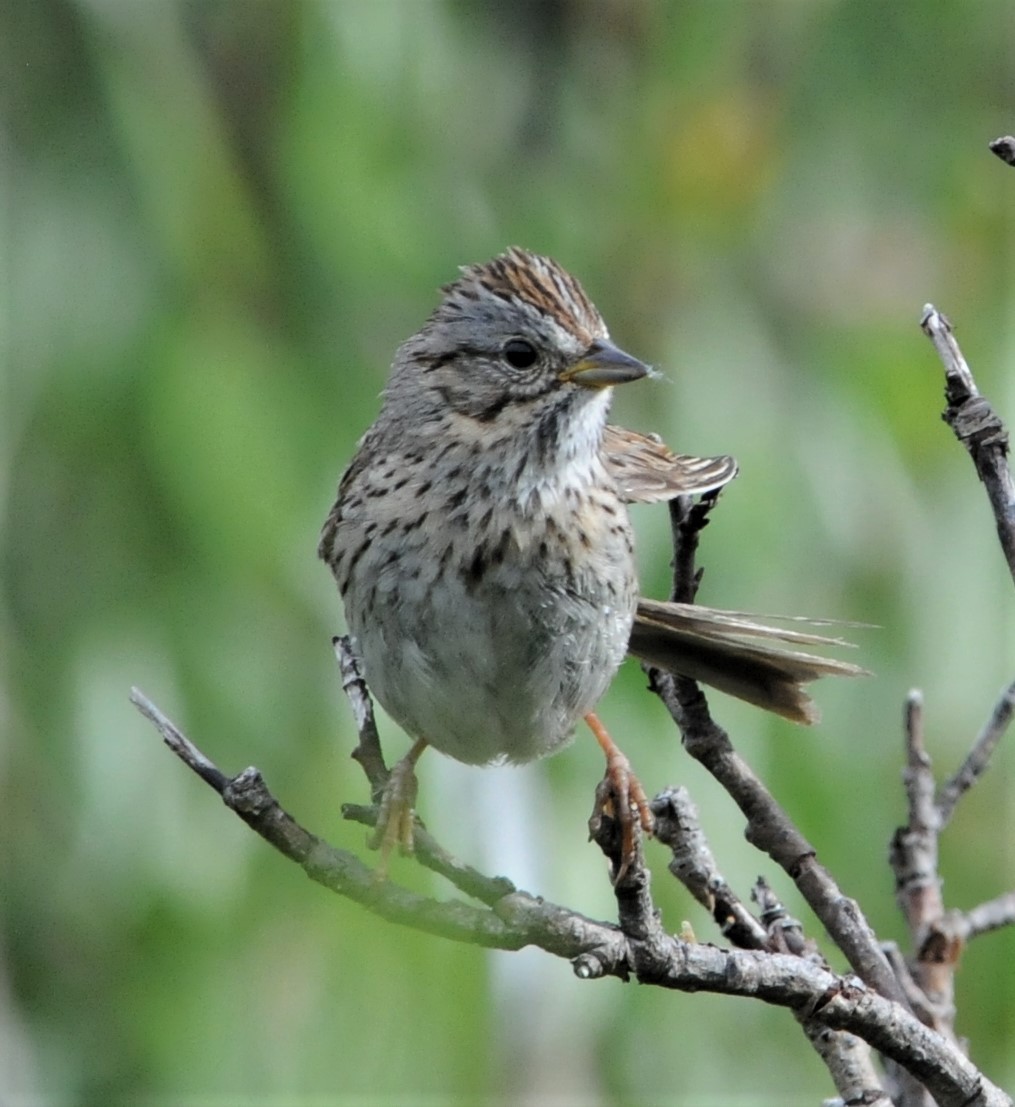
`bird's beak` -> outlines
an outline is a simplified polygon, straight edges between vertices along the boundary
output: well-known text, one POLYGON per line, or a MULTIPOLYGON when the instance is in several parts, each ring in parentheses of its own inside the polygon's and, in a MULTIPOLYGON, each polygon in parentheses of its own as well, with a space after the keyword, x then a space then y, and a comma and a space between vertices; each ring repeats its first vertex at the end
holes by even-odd
POLYGON ((603 388, 637 380, 649 375, 650 371, 646 365, 604 340, 596 340, 581 359, 561 373, 559 379, 564 382, 569 382, 588 388, 603 388))

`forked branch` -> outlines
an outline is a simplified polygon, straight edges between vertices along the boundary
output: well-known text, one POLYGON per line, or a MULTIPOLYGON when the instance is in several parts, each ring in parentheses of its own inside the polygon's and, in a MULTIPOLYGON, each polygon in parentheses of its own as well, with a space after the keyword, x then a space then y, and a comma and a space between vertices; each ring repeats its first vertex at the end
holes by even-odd
POLYGON ((476 907, 457 901, 440 901, 421 896, 390 881, 376 882, 372 871, 349 852, 333 847, 298 824, 271 794, 257 769, 248 768, 233 778, 224 773, 136 688, 130 699, 154 724, 171 750, 208 784, 256 832, 319 883, 388 920, 446 938, 509 951, 531 944, 571 961, 575 974, 584 980, 610 975, 679 990, 712 992, 756 998, 798 1012, 831 1030, 848 1030, 892 1058, 927 1085, 943 1107, 1011 1107, 1011 1100, 984 1078, 968 1059, 902 1008, 871 990, 855 977, 840 977, 802 957, 749 950, 726 950, 681 940, 664 933, 657 917, 644 934, 635 936, 519 890, 508 891, 490 907, 476 907))
MULTIPOLYGON (((735 801, 747 820, 746 835, 749 841, 781 865, 797 886, 857 975, 882 995, 905 1006, 907 1001, 873 932, 856 901, 845 896, 827 870, 816 861, 816 851, 733 746, 726 731, 713 720, 705 695, 693 680, 647 666, 650 685, 667 708, 680 731, 685 749, 708 769, 735 801)), ((672 599, 685 603, 694 598, 699 578, 694 559, 700 531, 707 521, 707 508, 682 498, 670 502, 670 509, 675 550, 672 599)))
MULTIPOLYGON (((907 716, 907 795, 911 814, 893 853, 902 904, 914 933, 919 956, 909 963, 879 943, 860 910, 816 861, 815 851, 737 753, 694 682, 650 669, 651 682, 679 726, 686 747, 726 788, 747 819, 747 838, 786 869, 858 976, 833 974, 797 921, 788 918, 763 880, 755 887, 760 919, 723 879, 700 831, 688 796, 676 789, 653 801, 660 837, 672 850, 671 870, 710 912, 734 949, 723 950, 665 933, 650 893, 650 875, 640 851, 615 886, 620 926, 595 920, 517 889, 508 879, 484 875, 450 855, 420 827, 415 836, 417 858, 475 902, 433 899, 384 880, 355 856, 310 833, 283 809, 253 767, 231 777, 221 771, 148 699, 134 689, 131 699, 155 725, 170 748, 254 830, 317 882, 387 920, 450 939, 509 951, 531 945, 568 960, 581 979, 615 976, 667 988, 751 997, 790 1009, 825 1062, 844 1102, 888 1103, 865 1045, 873 1046, 947 1107, 1012 1107, 1012 1100, 978 1073, 951 1034, 951 975, 965 941, 1015 921, 1015 893, 1006 893, 964 914, 944 910, 937 873, 937 838, 960 798, 983 772, 1015 709, 1015 685, 1006 690, 963 765, 945 785, 936 790, 924 742, 921 702, 911 695, 907 716)), ((1015 489, 1006 463, 1007 431, 978 391, 945 318, 929 307, 921 323, 946 363, 947 420, 972 457, 992 504, 1002 547, 1015 578, 1015 489)), ((336 649, 360 738, 354 756, 365 771, 375 803, 387 777, 368 692, 346 642, 336 639, 336 649)), ((692 603, 700 575, 694 564, 697 541, 713 501, 678 500, 671 509, 675 546, 674 599, 692 603)), ((618 838, 609 818, 601 818, 592 826, 596 842, 615 863, 618 838)), ((376 816, 376 807, 346 806, 346 817, 369 824, 376 816)))

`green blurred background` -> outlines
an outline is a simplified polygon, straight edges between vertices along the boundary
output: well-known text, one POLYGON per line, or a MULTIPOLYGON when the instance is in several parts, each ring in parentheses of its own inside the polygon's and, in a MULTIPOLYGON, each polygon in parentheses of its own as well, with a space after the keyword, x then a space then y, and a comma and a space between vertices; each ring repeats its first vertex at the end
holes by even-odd
MULTIPOLYGON (((743 467, 703 539, 703 603, 872 621, 881 629, 855 632, 874 679, 819 687, 825 722, 810 733, 715 696, 714 711, 884 937, 903 938, 884 854, 901 815, 901 704, 911 685, 926 689, 928 736, 942 773, 954 767, 1015 668, 1014 595, 971 464, 940 421, 942 371, 917 322, 928 299, 951 315, 982 389, 1013 418, 1015 174, 986 152, 987 140, 1015 129, 1015 9, 1005 0, 917 2, 567 2, 8 0, 2 10, 3 368, 0 404, 0 665, 0 880, 0 1102, 15 1104, 814 1104, 833 1089, 787 1013, 733 1000, 574 980, 568 966, 536 952, 492 954, 399 930, 322 891, 252 835, 163 746, 126 700, 138 683, 228 772, 256 763, 284 804, 310 828, 348 849, 363 850, 364 830, 341 821, 339 803, 366 796, 328 638, 341 626, 337 594, 314 549, 340 471, 371 418, 395 346, 421 323, 457 267, 518 243, 553 255, 580 276, 622 346, 656 364, 666 377, 618 396, 617 418, 692 452, 734 452, 743 467)), ((586 736, 558 758, 526 769, 465 770, 432 755, 422 761, 421 813, 460 856, 595 916, 614 917, 608 882, 583 826, 602 766, 586 736)), ((603 714, 651 789, 682 782, 694 792, 723 871, 743 893, 762 871, 813 935, 821 932, 785 877, 743 843, 740 815, 686 755, 633 665, 604 701, 603 714)), ((942 846, 948 903, 966 908, 1015 884, 1013 751, 1008 748, 959 813, 942 846)), ((967 952, 958 981, 959 1027, 989 1076, 1015 1086, 1015 933, 984 937, 967 952)), ((718 941, 708 919, 667 876, 663 851, 649 848, 666 925, 718 941)), ((666 592, 667 513, 644 507, 637 516, 645 590, 666 592)), ((393 875, 444 896, 449 891, 399 860, 393 875)), ((406 740, 386 724, 387 749, 400 755, 406 740)))

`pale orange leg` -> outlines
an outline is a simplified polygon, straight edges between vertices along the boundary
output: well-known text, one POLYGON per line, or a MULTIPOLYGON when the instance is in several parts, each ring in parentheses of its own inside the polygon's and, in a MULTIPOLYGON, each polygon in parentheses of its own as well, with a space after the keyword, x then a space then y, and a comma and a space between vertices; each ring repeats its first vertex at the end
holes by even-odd
POLYGON ((386 879, 390 856, 397 845, 403 853, 413 853, 413 838, 414 808, 418 785, 415 770, 416 763, 427 746, 426 739, 418 739, 403 758, 392 767, 389 778, 381 798, 376 825, 368 843, 370 848, 379 849, 381 856, 376 873, 377 879, 386 879))
POLYGON ((618 877, 625 872, 635 853, 635 825, 636 819, 646 834, 653 834, 654 822, 647 796, 640 782, 634 773, 627 757, 614 742, 594 711, 583 717, 597 740, 606 757, 606 777, 610 784, 616 805, 616 816, 621 828, 622 864, 618 877))

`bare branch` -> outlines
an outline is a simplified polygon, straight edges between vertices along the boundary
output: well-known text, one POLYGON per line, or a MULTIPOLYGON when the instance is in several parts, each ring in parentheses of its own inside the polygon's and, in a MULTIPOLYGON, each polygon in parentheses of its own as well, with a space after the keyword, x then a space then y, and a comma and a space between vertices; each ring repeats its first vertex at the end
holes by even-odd
POLYGON ((979 905, 964 914, 960 924, 961 937, 967 942, 978 936, 1015 923, 1015 892, 1008 892, 994 899, 979 905))
POLYGON ((759 875, 752 890, 751 898, 761 908, 761 919, 766 931, 766 948, 775 952, 786 952, 816 960, 827 966, 827 962, 821 955, 814 941, 805 937, 801 922, 789 914, 764 877, 759 875))
POLYGON ((966 400, 980 395, 969 367, 955 339, 950 320, 930 304, 926 304, 921 319, 921 327, 933 343, 944 366, 946 377, 946 398, 950 407, 958 407, 966 400))
POLYGON ((739 948, 752 949, 766 949, 767 932, 720 873, 700 825, 697 809, 686 788, 668 788, 654 798, 651 805, 656 821, 655 837, 673 852, 668 869, 711 914, 722 935, 739 948))
MULTIPOLYGON (((816 861, 816 852, 752 770, 735 751, 727 733, 713 721, 705 697, 695 682, 652 667, 646 667, 651 689, 659 695, 680 730, 685 749, 708 769, 738 805, 747 820, 746 838, 785 869, 859 977, 886 997, 903 1004, 907 1003, 874 934, 856 901, 845 897, 825 868, 816 861)), ((695 516, 684 498, 670 502, 673 535, 679 544, 674 557, 673 599, 685 602, 694 595, 697 577, 692 554, 698 540, 695 516)))
MULTIPOLYGON (((453 855, 437 842, 421 822, 417 821, 414 826, 413 845, 413 856, 425 867, 446 879, 462 892, 490 906, 517 890, 512 881, 502 876, 490 877, 480 872, 453 855)), ((377 804, 367 805, 343 804, 341 811, 345 819, 373 828, 377 823, 378 809, 377 804)))
POLYGON ((634 852, 629 856, 625 847, 621 819, 612 802, 612 783, 607 774, 597 785, 592 814, 588 820, 589 836, 601 849, 610 865, 621 930, 628 935, 643 939, 659 931, 660 925, 657 912, 650 893, 650 874, 645 864, 643 843, 638 819, 634 821, 634 852))
MULTIPOLYGON (((929 927, 941 917, 944 911, 938 872, 938 836, 941 824, 938 808, 935 802, 935 784, 931 760, 924 743, 923 726, 923 700, 920 691, 912 690, 907 697, 905 708, 905 735, 907 762, 903 777, 908 803, 908 821, 895 831, 889 849, 889 861, 895 877, 896 897, 915 945, 919 947, 929 927)), ((927 982, 917 974, 916 985, 924 990, 927 982)))
POLYGON ((935 803, 936 786, 933 774, 931 759, 925 747, 923 720, 924 703, 922 693, 914 688, 907 696, 905 707, 905 730, 907 766, 902 777, 908 801, 910 827, 923 831, 938 831, 939 818, 935 803))
MULTIPOLYGON (((788 937, 791 931, 800 932, 799 922, 787 922, 784 910, 776 906, 775 897, 756 889, 758 902, 762 904, 768 929, 755 919, 718 870, 698 820, 698 812, 685 788, 670 788, 652 800, 652 809, 656 819, 656 837, 671 848, 673 856, 668 868, 712 914, 722 933, 737 947, 810 955, 814 944, 788 937)), ((795 1016, 810 1043, 825 1064, 844 1103, 889 1103, 888 1097, 882 1091, 869 1046, 853 1035, 843 1031, 833 1031, 801 1011, 794 1011, 795 1016)))
POLYGON ((943 1107, 1013 1107, 1011 1099, 987 1082, 963 1054, 895 1004, 886 1000, 852 977, 839 977, 803 958, 757 951, 723 950, 707 945, 690 944, 665 934, 655 918, 643 936, 634 936, 518 890, 504 896, 493 909, 432 900, 387 881, 378 884, 372 871, 351 854, 334 847, 302 828, 274 799, 256 768, 229 779, 136 688, 131 699, 157 727, 172 750, 214 789, 246 823, 317 882, 390 921, 455 940, 507 950, 532 944, 557 956, 569 958, 579 979, 632 974, 641 982, 674 989, 748 996, 800 1012, 833 1030, 846 1030, 866 1040, 927 1084, 943 1107))
POLYGON ((979 477, 987 492, 994 515, 999 539, 1011 574, 1015 579, 1015 484, 1006 460, 1009 442, 1007 428, 986 399, 980 395, 971 372, 954 337, 951 325, 947 318, 931 305, 925 305, 920 326, 932 341, 945 369, 947 407, 943 417, 972 458, 979 477))
POLYGON ((690 682, 655 670, 650 676, 653 688, 661 697, 680 728, 689 753, 704 764, 729 793, 748 820, 746 835, 750 842, 773 858, 790 876, 855 971, 882 994, 901 1003, 906 1002, 873 932, 855 901, 844 896, 826 869, 817 862, 814 850, 748 766, 734 750, 726 733, 709 718, 703 697, 690 682), (685 688, 688 684, 693 690, 689 697, 685 688))
POLYGON ((379 804, 390 774, 384 760, 374 715, 372 699, 360 670, 350 636, 341 636, 332 638, 332 644, 339 663, 342 679, 342 687, 351 707, 359 738, 359 743, 351 755, 363 768, 371 787, 371 794, 374 802, 379 804))
POLYGON ((134 687, 129 698, 156 726, 171 750, 220 795, 225 803, 265 840, 304 869, 311 878, 342 895, 364 905, 382 917, 426 931, 462 941, 508 949, 527 944, 492 912, 453 902, 443 903, 417 895, 390 882, 377 882, 374 872, 352 854, 335 848, 303 828, 279 805, 256 768, 247 768, 232 779, 215 766, 146 696, 134 687))
POLYGON ((186 737, 138 688, 132 687, 129 698, 142 714, 152 722, 159 731, 166 745, 198 775, 221 795, 229 779, 208 759, 186 737))
POLYGON ((913 977, 908 962, 896 942, 886 941, 882 945, 887 958, 909 1001, 910 1006, 916 1016, 927 1025, 932 1025, 937 1016, 922 989, 913 977))
MULTIPOLYGON (((920 1019, 959 1046, 955 1033, 955 976, 966 941, 977 934, 1015 922, 1015 896, 1004 896, 967 914, 944 907, 939 872, 939 838, 958 802, 988 767, 990 758, 1015 711, 1015 684, 1006 688, 960 769, 936 794, 931 760, 924 743, 922 695, 914 690, 907 696, 905 718, 907 765, 904 776, 909 812, 907 824, 895 830, 888 855, 896 879, 896 897, 907 923, 914 952, 906 963, 897 953, 893 961, 895 972, 920 1019)), ((908 1105, 931 1105, 927 1093, 906 1074, 887 1066, 897 1100, 908 1105)))
POLYGON ((994 154, 1008 165, 1015 166, 1015 137, 1009 136, 1003 136, 989 142, 989 148, 994 154))
POLYGON ((798 1018, 809 1042, 828 1069, 839 1095, 839 1099, 831 1102, 841 1106, 862 1104, 866 1107, 892 1107, 891 1098, 885 1090, 874 1063, 870 1046, 859 1037, 842 1030, 833 1031, 814 1018, 798 1018))
POLYGON ((1015 681, 1005 688, 994 707, 991 716, 982 729, 966 759, 951 779, 941 788, 937 803, 942 828, 948 823, 960 798, 971 787, 987 768, 994 750, 1007 729, 1015 712, 1015 681))

